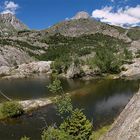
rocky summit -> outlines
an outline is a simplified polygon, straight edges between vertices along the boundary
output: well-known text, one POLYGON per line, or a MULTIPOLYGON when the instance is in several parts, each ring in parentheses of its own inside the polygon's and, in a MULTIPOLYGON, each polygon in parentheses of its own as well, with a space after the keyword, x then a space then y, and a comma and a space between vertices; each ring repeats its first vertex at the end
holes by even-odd
POLYGON ((87 12, 83 11, 81 11, 77 13, 72 19, 86 19, 90 18, 90 16, 87 12))
POLYGON ((0 33, 3 35, 7 35, 11 33, 11 34, 16 31, 25 30, 26 30, 29 28, 19 20, 12 14, 10 13, 6 13, 8 14, 0 14, 0 33))

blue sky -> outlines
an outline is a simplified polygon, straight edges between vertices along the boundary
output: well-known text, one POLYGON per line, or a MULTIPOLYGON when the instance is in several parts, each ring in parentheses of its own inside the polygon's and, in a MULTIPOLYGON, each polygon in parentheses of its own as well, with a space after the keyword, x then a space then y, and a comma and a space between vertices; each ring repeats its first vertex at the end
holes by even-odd
POLYGON ((102 22, 106 22, 110 24, 114 24, 120 26, 127 24, 130 26, 133 26, 140 25, 140 0, 14 0, 10 1, 0 0, 0 11, 1 13, 5 13, 10 12, 14 14, 28 26, 32 29, 43 29, 48 27, 60 21, 62 21, 66 19, 66 18, 70 18, 74 16, 78 11, 85 11, 89 13, 93 18, 96 18, 102 21, 102 22))

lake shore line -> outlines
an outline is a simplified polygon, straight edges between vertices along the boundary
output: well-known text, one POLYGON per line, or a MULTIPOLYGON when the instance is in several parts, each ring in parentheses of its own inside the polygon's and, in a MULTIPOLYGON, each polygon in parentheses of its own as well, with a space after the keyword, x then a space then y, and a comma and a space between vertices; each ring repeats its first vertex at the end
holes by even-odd
MULTIPOLYGON (((122 65, 120 69, 121 69, 120 73, 116 74, 103 73, 96 71, 93 69, 89 69, 89 67, 87 66, 83 66, 82 69, 82 73, 80 70, 81 68, 78 68, 74 66, 71 66, 69 71, 65 73, 62 73, 58 76, 63 77, 70 79, 76 78, 74 79, 80 78, 86 80, 98 77, 107 77, 113 79, 121 78, 124 79, 139 79, 140 77, 140 58, 135 58, 132 63, 122 65)), ((35 62, 30 62, 32 63, 18 65, 17 67, 12 67, 4 66, 0 67, 0 79, 5 79, 9 80, 16 79, 33 78, 40 74, 43 75, 49 76, 51 75, 53 70, 52 70, 51 66, 52 62, 50 61, 39 61, 35 62)))

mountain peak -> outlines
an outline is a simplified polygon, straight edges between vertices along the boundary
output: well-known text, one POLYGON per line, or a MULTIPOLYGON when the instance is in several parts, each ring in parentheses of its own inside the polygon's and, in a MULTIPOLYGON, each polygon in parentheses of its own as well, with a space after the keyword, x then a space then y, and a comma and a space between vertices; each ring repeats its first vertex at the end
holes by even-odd
POLYGON ((83 11, 81 11, 77 13, 72 19, 86 19, 90 18, 90 16, 87 12, 83 11))
POLYGON ((5 28, 11 27, 10 28, 12 27, 14 30, 25 30, 29 28, 18 19, 17 20, 16 16, 10 13, 5 13, 7 14, 0 14, 0 22, 5 25, 5 28))

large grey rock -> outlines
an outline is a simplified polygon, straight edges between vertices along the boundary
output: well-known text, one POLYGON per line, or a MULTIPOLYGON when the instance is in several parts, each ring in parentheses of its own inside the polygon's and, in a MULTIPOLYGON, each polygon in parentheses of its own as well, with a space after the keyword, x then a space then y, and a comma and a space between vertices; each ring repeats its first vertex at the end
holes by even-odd
POLYGON ((100 139, 103 140, 140 140, 140 90, 138 93, 134 95, 134 96, 130 101, 118 118, 114 123, 111 129, 105 136, 100 139))
POLYGON ((138 41, 133 41, 131 44, 130 50, 134 53, 135 53, 140 50, 140 40, 136 40, 138 41))
POLYGON ((11 68, 10 72, 11 73, 7 76, 2 77, 5 79, 11 79, 26 78, 32 76, 32 75, 41 73, 50 74, 51 72, 51 63, 53 62, 49 61, 41 61, 37 62, 32 62, 27 64, 23 64, 19 65, 17 69, 11 68))
POLYGON ((0 76, 6 76, 10 74, 11 68, 7 66, 3 66, 1 67, 0 68, 0 76))
POLYGON ((52 101, 47 98, 48 99, 44 98, 42 99, 37 99, 31 100, 19 101, 19 103, 24 107, 22 108, 26 111, 33 109, 35 109, 41 107, 46 106, 53 103, 52 102, 52 101))
POLYGON ((125 70, 120 73, 120 77, 125 77, 129 79, 139 79, 140 77, 140 58, 135 58, 137 59, 134 59, 132 64, 126 64, 122 66, 122 70, 123 69, 125 70))
POLYGON ((40 61, 38 62, 32 62, 27 64, 23 64, 18 66, 18 69, 15 70, 19 71, 22 71, 28 73, 45 73, 49 71, 50 71, 50 69, 51 61, 40 61))
POLYGON ((79 74, 80 76, 80 68, 76 66, 75 65, 74 63, 72 64, 71 65, 68 69, 66 75, 67 78, 74 78, 78 76, 79 74))
POLYGON ((13 47, 8 45, 2 46, 0 44, 0 66, 8 66, 10 67, 18 65, 25 63, 29 63, 30 62, 34 60, 24 51, 15 47, 13 47))

